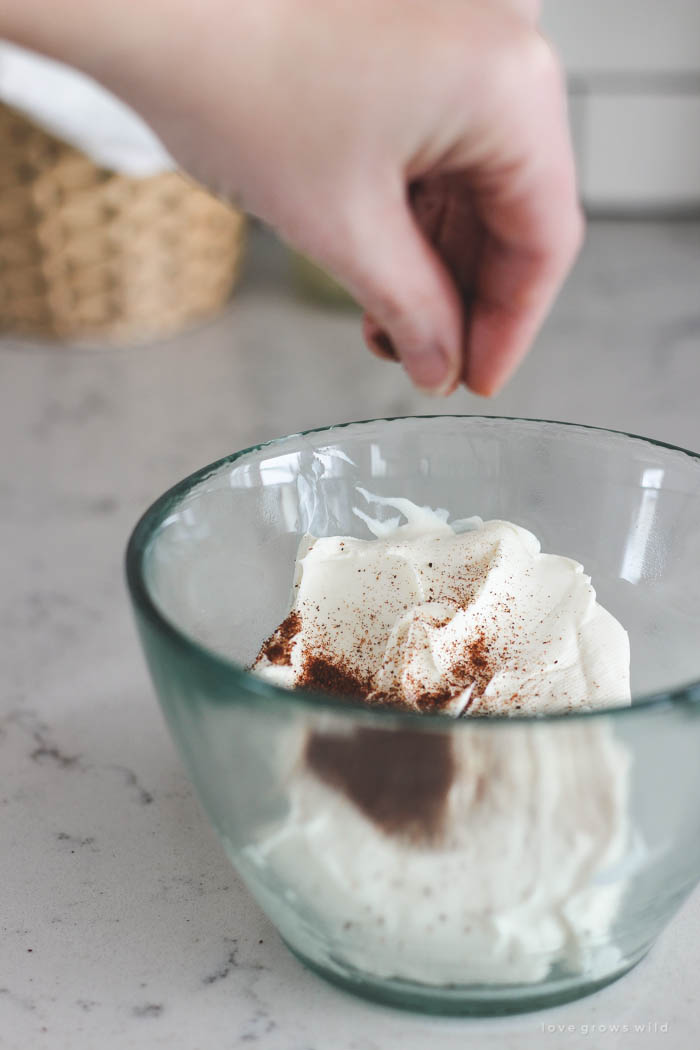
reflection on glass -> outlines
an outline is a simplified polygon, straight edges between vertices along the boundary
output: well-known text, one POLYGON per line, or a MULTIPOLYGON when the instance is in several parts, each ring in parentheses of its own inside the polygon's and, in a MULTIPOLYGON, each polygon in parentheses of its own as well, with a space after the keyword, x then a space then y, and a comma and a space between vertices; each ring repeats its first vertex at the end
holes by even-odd
POLYGON ((387 472, 387 463, 382 455, 380 447, 377 443, 372 443, 370 447, 370 474, 372 478, 386 477, 387 472))
POLYGON ((641 483, 641 496, 638 508, 627 538, 621 571, 621 577, 634 584, 638 583, 642 577, 650 539, 652 533, 657 503, 664 476, 664 468, 648 468, 643 471, 641 483))

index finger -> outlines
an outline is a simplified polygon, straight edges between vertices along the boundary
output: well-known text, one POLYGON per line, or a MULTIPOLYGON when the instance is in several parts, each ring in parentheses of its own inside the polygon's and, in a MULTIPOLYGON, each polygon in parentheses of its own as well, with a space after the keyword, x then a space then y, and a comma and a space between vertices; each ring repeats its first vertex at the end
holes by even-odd
POLYGON ((479 394, 492 395, 504 385, 528 350, 572 264, 582 241, 583 224, 576 186, 575 170, 562 88, 553 83, 551 90, 543 92, 518 125, 520 140, 515 162, 482 167, 471 192, 483 232, 473 285, 473 299, 466 318, 463 377, 468 386, 479 394))

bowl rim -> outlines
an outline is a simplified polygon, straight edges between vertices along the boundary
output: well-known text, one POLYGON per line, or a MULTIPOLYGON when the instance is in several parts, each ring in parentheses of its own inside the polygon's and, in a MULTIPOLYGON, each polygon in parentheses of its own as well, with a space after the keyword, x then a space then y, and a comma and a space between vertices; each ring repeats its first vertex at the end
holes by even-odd
POLYGON ((133 606, 154 629, 208 670, 222 677, 231 690, 225 702, 233 706, 255 703, 277 708, 281 705, 298 710, 331 711, 340 717, 344 715, 391 727, 410 726, 414 731, 417 725, 445 730, 445 724, 465 726, 493 725, 509 726, 525 723, 560 723, 578 719, 590 719, 635 717, 640 710, 660 711, 673 707, 700 707, 700 678, 668 690, 660 690, 634 697, 631 705, 571 712, 451 719, 443 715, 375 708, 320 692, 290 690, 273 684, 248 670, 242 665, 196 640, 167 616, 152 597, 144 575, 145 560, 151 541, 169 513, 194 488, 213 474, 250 454, 282 446, 291 441, 318 434, 331 435, 349 428, 408 421, 467 420, 472 422, 527 423, 589 431, 638 441, 650 446, 680 453, 700 463, 700 454, 670 443, 625 431, 585 424, 529 417, 455 413, 434 413, 421 415, 407 415, 352 421, 312 428, 267 440, 228 454, 191 473, 158 496, 143 513, 131 531, 125 554, 126 581, 133 606))

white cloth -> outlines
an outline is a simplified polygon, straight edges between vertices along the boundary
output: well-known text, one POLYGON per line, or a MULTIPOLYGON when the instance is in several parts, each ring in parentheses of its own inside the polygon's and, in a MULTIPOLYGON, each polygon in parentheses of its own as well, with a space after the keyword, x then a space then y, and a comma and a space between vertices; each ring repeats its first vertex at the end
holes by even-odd
POLYGON ((120 173, 138 177, 146 177, 173 169, 174 162, 154 133, 132 109, 89 77, 68 66, 0 40, 0 100, 22 112, 41 127, 84 152, 98 165, 120 173))

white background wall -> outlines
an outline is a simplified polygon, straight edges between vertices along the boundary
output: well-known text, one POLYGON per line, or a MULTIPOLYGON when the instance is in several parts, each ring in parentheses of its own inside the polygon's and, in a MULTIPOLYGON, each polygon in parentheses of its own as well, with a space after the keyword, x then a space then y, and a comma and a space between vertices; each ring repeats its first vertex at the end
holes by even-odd
POLYGON ((700 0, 544 0, 543 27, 563 57, 569 76, 572 118, 582 194, 592 211, 700 211, 700 0))

